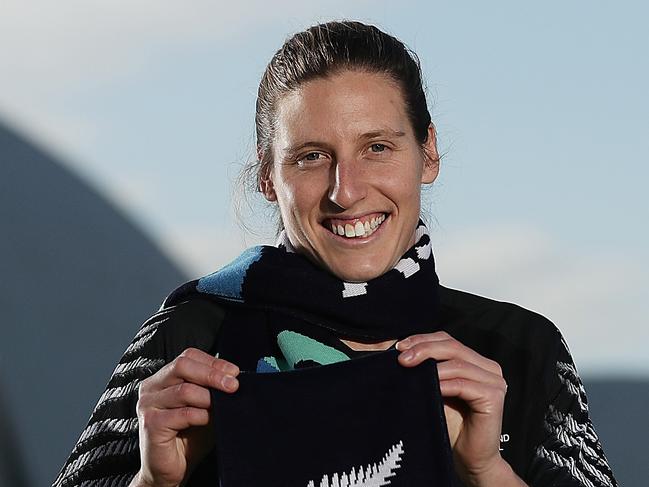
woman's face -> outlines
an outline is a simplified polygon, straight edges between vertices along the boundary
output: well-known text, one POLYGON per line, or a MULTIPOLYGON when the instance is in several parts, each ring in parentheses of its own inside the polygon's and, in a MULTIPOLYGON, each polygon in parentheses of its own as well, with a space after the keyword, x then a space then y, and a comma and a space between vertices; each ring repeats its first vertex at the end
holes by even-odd
POLYGON ((268 200, 278 202, 282 220, 289 240, 297 250, 345 281, 360 282, 374 278, 392 269, 402 255, 414 242, 414 233, 419 218, 421 183, 432 183, 438 174, 438 168, 434 127, 429 127, 425 156, 416 140, 406 112, 402 94, 397 84, 384 75, 355 71, 344 71, 331 77, 312 80, 282 98, 277 107, 276 134, 273 144, 273 164, 260 186, 268 200))

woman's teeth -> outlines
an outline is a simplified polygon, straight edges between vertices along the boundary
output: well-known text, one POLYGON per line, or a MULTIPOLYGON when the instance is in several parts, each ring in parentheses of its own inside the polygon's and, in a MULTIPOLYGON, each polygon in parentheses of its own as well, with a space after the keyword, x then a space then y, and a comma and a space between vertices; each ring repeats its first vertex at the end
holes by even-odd
POLYGON ((387 215, 383 214, 380 216, 364 221, 358 220, 354 225, 350 224, 331 224, 331 231, 335 234, 349 238, 362 237, 368 236, 375 232, 378 227, 382 224, 387 215))

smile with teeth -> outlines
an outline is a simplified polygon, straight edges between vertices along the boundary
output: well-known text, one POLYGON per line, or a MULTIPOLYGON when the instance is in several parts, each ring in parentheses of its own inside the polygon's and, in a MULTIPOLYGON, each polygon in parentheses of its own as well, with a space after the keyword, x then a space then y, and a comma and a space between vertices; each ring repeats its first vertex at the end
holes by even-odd
POLYGON ((356 220, 351 220, 349 224, 342 221, 330 221, 328 227, 334 234, 348 238, 366 237, 374 233, 385 220, 387 215, 381 214, 380 216, 369 218, 360 218, 356 220))

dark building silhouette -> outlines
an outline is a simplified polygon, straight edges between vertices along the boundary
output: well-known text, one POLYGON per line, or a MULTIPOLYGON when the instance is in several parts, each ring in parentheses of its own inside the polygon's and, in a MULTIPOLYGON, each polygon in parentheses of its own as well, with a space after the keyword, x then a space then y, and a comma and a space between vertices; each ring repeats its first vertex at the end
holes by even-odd
POLYGON ((627 487, 644 486, 648 485, 649 473, 649 462, 647 461, 649 449, 647 445, 649 437, 649 379, 630 379, 621 377, 617 378, 599 379, 593 378, 585 380, 585 388, 589 401, 589 410, 596 430, 602 442, 607 457, 620 486, 627 487))
MULTIPOLYGON (((81 432, 117 361, 142 321, 155 311, 167 293, 186 278, 133 223, 90 186, 36 146, 0 124, 0 369, 0 487, 46 486, 51 484, 81 432)), ((600 380, 593 378, 585 382, 592 417, 620 486, 644 486, 649 475, 646 440, 649 435, 649 380, 600 380)))
POLYGON ((117 361, 143 320, 157 310, 164 296, 186 278, 133 223, 90 186, 36 146, 0 124, 0 292, 1 328, 0 351, 0 386, 4 387, 0 421, 12 427, 12 442, 7 439, 8 430, 0 429, 0 448, 3 459, 21 454, 27 471, 19 472, 20 463, 2 461, 0 486, 16 486, 15 480, 23 477, 33 485, 50 485, 81 432, 117 361))
POLYGON ((15 426, 7 413, 8 411, 7 405, 3 395, 3 390, 0 383, 0 487, 28 487, 27 470, 24 460, 19 449, 14 446, 18 444, 18 438, 15 432, 15 426))

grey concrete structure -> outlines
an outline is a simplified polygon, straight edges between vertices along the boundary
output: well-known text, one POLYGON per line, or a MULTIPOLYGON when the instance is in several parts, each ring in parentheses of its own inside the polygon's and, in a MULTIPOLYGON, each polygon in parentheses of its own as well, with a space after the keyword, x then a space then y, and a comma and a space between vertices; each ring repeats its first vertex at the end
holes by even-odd
POLYGON ((0 415, 5 425, 12 424, 13 441, 7 440, 8 430, 0 429, 1 474, 0 486, 15 486, 15 479, 24 478, 32 485, 50 485, 82 430, 118 359, 143 320, 157 309, 165 295, 187 278, 140 229, 88 184, 36 146, 0 123, 0 384, 4 389, 0 415), (27 471, 19 472, 20 463, 9 459, 9 453, 16 459, 20 453, 27 471))

